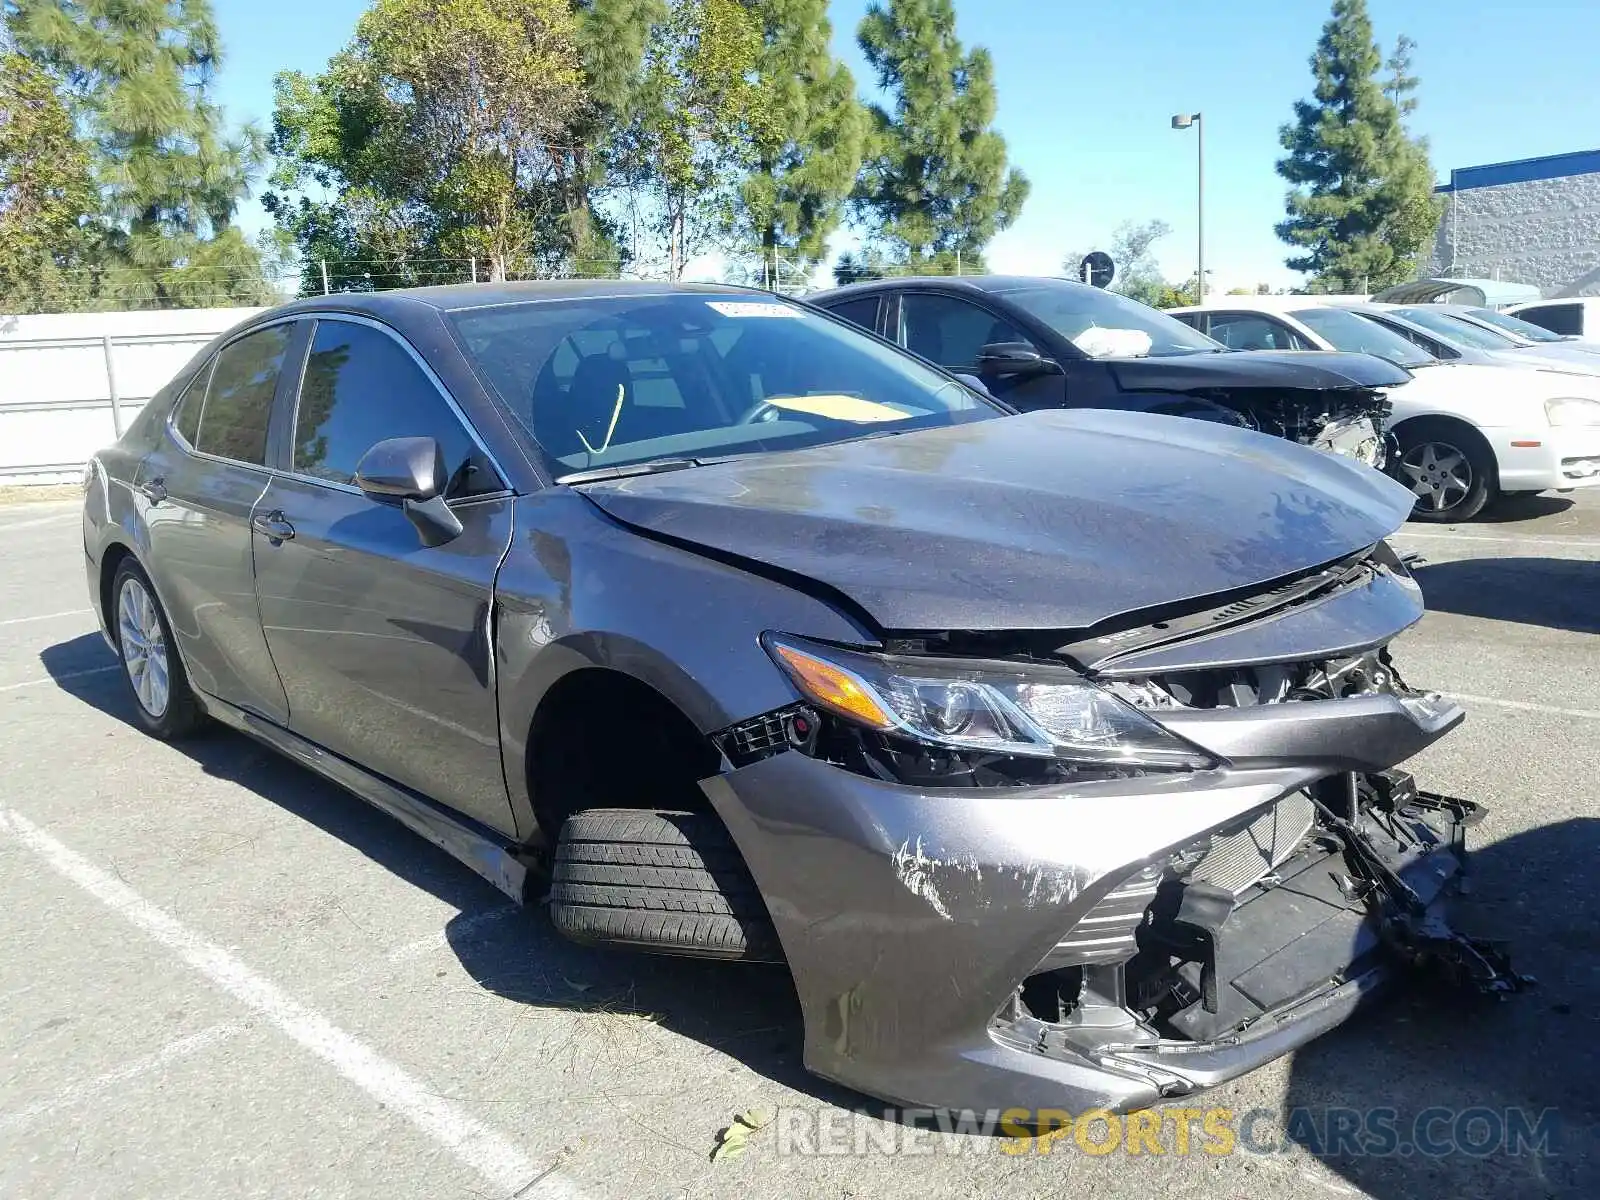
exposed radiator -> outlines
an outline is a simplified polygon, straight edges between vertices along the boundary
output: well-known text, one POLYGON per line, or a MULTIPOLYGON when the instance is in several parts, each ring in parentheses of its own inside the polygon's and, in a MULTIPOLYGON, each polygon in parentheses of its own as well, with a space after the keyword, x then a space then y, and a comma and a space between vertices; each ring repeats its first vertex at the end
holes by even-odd
POLYGON ((1189 875, 1191 879, 1228 889, 1238 895, 1292 855, 1310 832, 1315 819, 1316 810, 1309 796, 1302 792, 1296 792, 1255 815, 1244 824, 1213 834, 1209 848, 1189 875))

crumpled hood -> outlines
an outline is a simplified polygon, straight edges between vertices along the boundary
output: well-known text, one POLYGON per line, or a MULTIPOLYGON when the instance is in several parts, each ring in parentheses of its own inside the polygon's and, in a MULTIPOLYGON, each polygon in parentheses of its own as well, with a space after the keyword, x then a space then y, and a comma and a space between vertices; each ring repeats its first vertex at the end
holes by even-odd
POLYGON ((1107 358, 1122 390, 1190 392, 1212 388, 1290 388, 1321 390, 1357 387, 1367 389, 1397 386, 1406 383, 1412 375, 1402 367, 1370 355, 1325 351, 1239 351, 1226 353, 1140 358, 1107 358))
POLYGON ((845 594, 887 631, 1083 629, 1120 614, 1264 583, 1338 558, 1382 539, 1404 521, 1415 499, 1406 489, 1368 468, 1270 437, 1210 422, 1097 410, 1045 411, 581 486, 585 495, 611 516, 640 530, 807 577, 845 594))

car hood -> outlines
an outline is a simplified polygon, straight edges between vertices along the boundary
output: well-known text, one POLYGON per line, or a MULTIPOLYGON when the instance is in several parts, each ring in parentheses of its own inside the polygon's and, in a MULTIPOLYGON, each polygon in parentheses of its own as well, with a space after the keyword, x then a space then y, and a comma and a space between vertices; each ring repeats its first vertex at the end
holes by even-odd
POLYGON ((1410 492, 1367 467, 1245 430, 1182 418, 1093 410, 1045 411, 585 485, 580 489, 607 514, 639 531, 791 577, 802 576, 848 598, 885 631, 1083 629, 1123 614, 1265 583, 1336 559, 1384 538, 1405 520, 1414 499, 1410 492))
POLYGON ((1181 392, 1224 387, 1293 388, 1319 390, 1346 388, 1380 388, 1401 385, 1412 377, 1406 369, 1371 355, 1326 351, 1232 351, 1162 357, 1105 359, 1124 391, 1156 390, 1181 392))

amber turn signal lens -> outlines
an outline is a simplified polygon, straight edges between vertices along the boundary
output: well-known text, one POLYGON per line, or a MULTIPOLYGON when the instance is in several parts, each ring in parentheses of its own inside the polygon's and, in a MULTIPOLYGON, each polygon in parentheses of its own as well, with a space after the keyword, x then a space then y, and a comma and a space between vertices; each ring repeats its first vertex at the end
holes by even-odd
POLYGON ((882 708, 862 682, 850 673, 838 667, 810 656, 788 645, 777 643, 771 646, 802 691, 813 700, 848 717, 878 729, 892 729, 896 723, 882 708))

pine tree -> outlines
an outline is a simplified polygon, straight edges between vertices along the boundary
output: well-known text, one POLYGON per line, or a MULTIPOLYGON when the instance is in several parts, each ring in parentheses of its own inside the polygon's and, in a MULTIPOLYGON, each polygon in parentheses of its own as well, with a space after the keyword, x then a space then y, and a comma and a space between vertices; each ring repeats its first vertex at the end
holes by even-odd
POLYGON ((230 222, 264 154, 260 135, 250 127, 229 135, 220 108, 209 98, 222 52, 209 0, 8 0, 8 24, 19 50, 46 70, 68 101, 75 120, 92 144, 94 177, 100 193, 99 255, 106 270, 101 286, 105 294, 130 302, 169 305, 258 302, 269 297, 256 250, 230 222))
POLYGON ((751 169, 740 190, 735 218, 736 232, 760 249, 763 273, 781 275, 780 261, 808 271, 825 255, 827 238, 838 226, 862 162, 868 128, 867 114, 855 97, 855 85, 848 68, 831 54, 827 0, 754 0, 763 24, 763 42, 754 71, 763 96, 764 123, 754 139, 751 169))
POLYGON ((1314 78, 1313 99, 1296 102, 1294 122, 1280 129, 1280 142, 1288 154, 1277 163, 1277 172, 1293 186, 1286 199, 1288 218, 1276 227, 1279 238, 1302 251, 1285 260, 1290 269, 1311 273, 1310 289, 1322 292, 1372 291, 1412 277, 1418 256, 1430 242, 1440 216, 1425 141, 1407 136, 1402 117, 1414 108, 1417 79, 1409 74, 1413 41, 1402 37, 1387 65, 1375 40, 1364 0, 1336 0, 1310 62, 1314 78), (1387 81, 1378 76, 1387 67, 1387 81))
POLYGON ((1006 141, 991 127, 997 108, 992 59, 984 48, 966 51, 956 36, 953 0, 875 0, 859 28, 858 39, 881 88, 893 95, 891 107, 873 106, 874 140, 856 196, 856 211, 892 257, 912 264, 960 252, 964 259, 975 259, 990 239, 1016 219, 1030 188, 1021 171, 1007 167, 1006 141))

